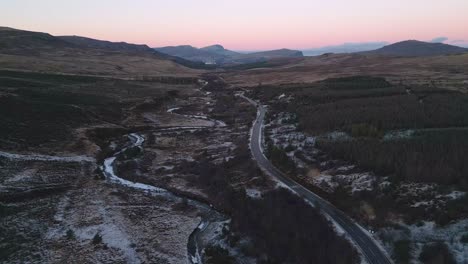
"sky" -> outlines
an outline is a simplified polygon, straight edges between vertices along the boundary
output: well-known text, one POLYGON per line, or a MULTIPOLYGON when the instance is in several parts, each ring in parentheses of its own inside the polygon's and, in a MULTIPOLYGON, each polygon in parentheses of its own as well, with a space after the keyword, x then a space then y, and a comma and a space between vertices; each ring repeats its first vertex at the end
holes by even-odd
POLYGON ((351 42, 355 43, 378 42, 395 42, 408 39, 415 39, 427 41, 437 39, 449 44, 468 45, 468 0, 281 0, 237 0, 233 1, 221 0, 0 0, 0 26, 4 26, 27 30, 46 32, 55 35, 77 35, 113 41, 124 41, 132 43, 145 44, 154 47, 185 44, 200 47, 218 43, 231 50, 261 50, 282 48, 301 49, 314 48, 351 42))

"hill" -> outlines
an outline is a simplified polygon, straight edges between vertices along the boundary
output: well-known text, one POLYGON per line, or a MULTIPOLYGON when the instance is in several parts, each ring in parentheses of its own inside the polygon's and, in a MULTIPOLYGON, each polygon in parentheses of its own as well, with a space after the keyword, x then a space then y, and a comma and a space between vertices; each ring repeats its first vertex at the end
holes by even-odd
POLYGON ((134 44, 123 42, 112 42, 103 40, 99 40, 85 37, 77 36, 59 36, 59 38, 67 42, 84 48, 88 48, 112 51, 132 53, 137 53, 157 56, 163 59, 169 60, 187 67, 197 69, 207 69, 208 67, 203 63, 199 63, 170 55, 165 53, 159 52, 153 49, 146 45, 138 44, 134 44))
POLYGON ((372 54, 394 56, 414 57, 423 56, 428 56, 447 55, 458 54, 468 52, 468 49, 456 46, 446 44, 442 43, 433 43, 425 42, 414 40, 409 40, 405 41, 399 42, 371 51, 364 52, 361 54, 372 54))
POLYGON ((72 44, 64 41, 51 35, 46 33, 26 31, 9 28, 5 27, 0 27, 0 52, 4 54, 8 54, 27 55, 37 54, 41 50, 48 50, 68 48, 72 48, 75 46, 72 44))
POLYGON ((125 78, 134 78, 144 76, 172 76, 179 75, 188 76, 200 73, 186 67, 196 68, 201 65, 188 61, 157 52, 145 45, 139 45, 120 42, 111 42, 75 36, 58 37, 45 33, 20 30, 4 27, 0 27, 0 69, 13 70, 22 70, 61 73, 66 74, 94 75, 109 76, 125 78))
POLYGON ((172 46, 159 48, 155 48, 155 50, 173 56, 181 57, 182 58, 193 61, 202 62, 208 64, 228 65, 236 64, 253 63, 264 62, 271 59, 282 58, 291 58, 302 57, 303 55, 301 51, 283 49, 268 51, 250 53, 244 54, 229 50, 218 44, 198 49, 194 47, 185 45, 181 46, 172 46))
POLYGON ((235 56, 240 55, 240 53, 225 49, 222 45, 216 44, 214 45, 208 46, 200 49, 200 50, 208 52, 213 53, 224 56, 235 56))
POLYGON ((58 38, 64 41, 78 46, 98 49, 113 50, 117 51, 140 52, 155 52, 146 45, 131 44, 124 42, 113 42, 77 36, 59 36, 58 38))
POLYGON ((279 49, 277 50, 266 51, 244 54, 242 54, 234 58, 234 61, 236 61, 240 63, 248 63, 266 61, 266 60, 282 58, 294 58, 303 57, 303 53, 301 51, 286 49, 279 49))
POLYGON ((196 48, 188 45, 183 45, 179 46, 170 46, 159 48, 155 48, 156 51, 162 53, 172 56, 174 56, 195 62, 200 62, 208 64, 222 64, 227 57, 227 56, 217 52, 215 52, 209 49, 205 50, 196 48))

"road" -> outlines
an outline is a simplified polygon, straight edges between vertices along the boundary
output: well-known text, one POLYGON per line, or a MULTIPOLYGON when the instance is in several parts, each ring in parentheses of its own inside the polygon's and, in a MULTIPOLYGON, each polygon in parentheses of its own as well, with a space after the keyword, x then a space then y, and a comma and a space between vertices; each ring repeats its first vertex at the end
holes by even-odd
POLYGON ((272 176, 276 178, 299 195, 313 204, 319 205, 320 210, 324 213, 345 231, 350 239, 354 242, 369 264, 388 264, 392 263, 383 250, 378 245, 376 241, 370 237, 369 233, 362 228, 349 217, 325 200, 285 175, 275 167, 273 165, 264 155, 262 149, 262 130, 264 118, 266 111, 265 107, 248 98, 241 95, 244 98, 256 106, 258 110, 258 115, 253 125, 250 146, 254 158, 262 169, 272 176))

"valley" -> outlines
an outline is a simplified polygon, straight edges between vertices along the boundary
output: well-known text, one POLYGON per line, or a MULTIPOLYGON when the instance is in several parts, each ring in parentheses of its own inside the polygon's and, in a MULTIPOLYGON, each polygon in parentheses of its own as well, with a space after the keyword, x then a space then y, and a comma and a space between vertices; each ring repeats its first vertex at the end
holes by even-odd
MULTIPOLYGON (((195 53, 224 52, 222 66, 207 67, 197 59, 161 53, 144 45, 104 41, 76 36, 58 37, 43 33, 0 28, 0 262, 5 263, 274 263, 465 263, 467 258, 468 212, 466 207, 468 182, 467 176, 468 90, 468 56, 461 50, 439 45, 442 54, 406 56, 370 52, 304 57, 291 50, 236 54, 217 46, 198 49, 195 53)), ((411 50, 415 42, 402 42, 411 50)))

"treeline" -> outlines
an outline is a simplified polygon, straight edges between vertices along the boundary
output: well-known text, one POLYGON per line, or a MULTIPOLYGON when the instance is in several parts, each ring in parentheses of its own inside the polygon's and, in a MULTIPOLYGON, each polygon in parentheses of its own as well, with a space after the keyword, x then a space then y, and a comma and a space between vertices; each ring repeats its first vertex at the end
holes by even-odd
POLYGON ((0 98, 0 147, 5 148, 21 148, 24 150, 30 147, 34 147, 48 143, 54 140, 65 140, 70 138, 70 134, 71 128, 90 121, 89 118, 80 110, 67 105, 53 104, 46 102, 26 100, 20 97, 14 96, 5 96, 0 98))
POLYGON ((418 133, 412 138, 388 141, 385 141, 373 138, 360 138, 349 141, 330 141, 322 140, 318 141, 318 147, 330 153, 335 157, 358 163, 362 167, 374 171, 380 175, 391 175, 394 180, 400 181, 433 182, 441 184, 455 184, 463 188, 468 189, 468 130, 451 130, 445 131, 422 132, 418 133))
POLYGON ((244 187, 240 188, 238 183, 250 178, 250 184, 266 187, 268 183, 266 178, 251 159, 249 150, 246 142, 239 144, 234 154, 235 158, 216 166, 205 159, 200 162, 187 163, 184 167, 187 173, 192 173, 197 176, 192 179, 192 183, 203 187, 210 196, 210 200, 216 208, 221 209, 231 216, 231 243, 239 240, 238 236, 247 236, 252 239, 254 248, 247 251, 249 255, 262 259, 263 263, 355 263, 359 262, 359 257, 348 241, 337 235, 330 224, 324 217, 301 198, 284 189, 276 189, 265 194, 259 199, 254 199, 247 196, 244 187))
POLYGON ((337 236, 329 222, 317 211, 304 201, 287 190, 283 189, 277 189, 263 195, 263 199, 250 199, 240 200, 237 209, 233 212, 232 223, 233 229, 246 234, 253 239, 257 248, 266 253, 265 263, 294 263, 298 264, 319 263, 329 264, 344 263, 356 263, 360 260, 355 251, 348 242, 342 237, 337 236))
POLYGON ((273 143, 269 142, 267 146, 267 148, 266 155, 271 162, 278 168, 283 172, 290 175, 295 175, 297 171, 297 168, 293 160, 287 156, 286 151, 273 145, 273 143))
POLYGON ((460 94, 434 94, 423 99, 419 99, 416 95, 397 95, 380 97, 347 99, 323 104, 296 104, 289 106, 289 110, 296 113, 300 119, 299 124, 302 129, 311 132, 322 132, 340 130, 350 131, 352 125, 365 123, 374 126, 379 129, 385 130, 389 130, 409 128, 424 128, 443 127, 464 126, 468 126, 468 96, 460 94))
POLYGON ((184 77, 164 76, 153 77, 149 76, 142 76, 137 78, 138 81, 153 82, 155 82, 167 84, 194 84, 198 83, 198 78, 194 77, 184 77))
POLYGON ((331 78, 327 79, 321 82, 329 89, 342 90, 347 90, 352 89, 350 90, 363 89, 375 89, 391 87, 392 85, 388 82, 387 82, 385 78, 380 77, 368 76, 349 76, 351 77, 331 78))

